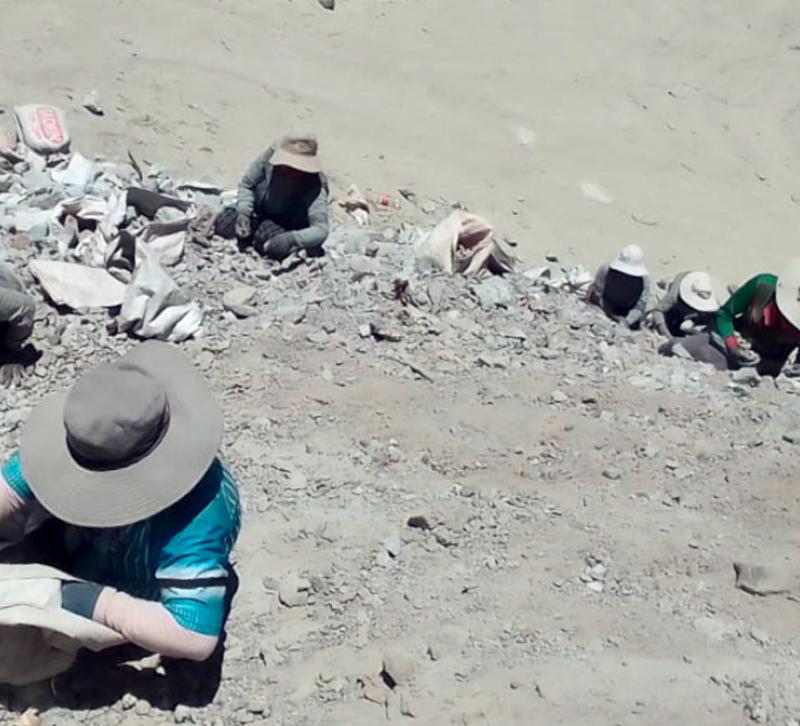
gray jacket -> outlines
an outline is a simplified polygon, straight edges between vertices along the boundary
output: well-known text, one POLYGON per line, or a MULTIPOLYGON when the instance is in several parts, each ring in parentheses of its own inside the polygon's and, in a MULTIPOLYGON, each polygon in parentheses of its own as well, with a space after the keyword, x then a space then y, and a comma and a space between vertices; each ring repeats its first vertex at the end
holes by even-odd
MULTIPOLYGON (((624 320, 629 327, 639 324, 643 319, 649 308, 651 300, 651 286, 649 276, 645 276, 643 279, 643 286, 641 294, 638 300, 634 306, 626 316, 624 320)), ((598 304, 606 309, 604 302, 606 287, 606 281, 610 268, 608 264, 604 264, 598 269, 592 287, 592 299, 598 304)), ((612 317, 617 317, 611 315, 607 309, 606 312, 612 317)))
POLYGON ((35 303, 32 297, 26 293, 23 284, 8 266, 0 261, 0 346, 12 350, 17 350, 31 334, 33 330, 35 311, 35 303))
POLYGON ((689 272, 682 272, 672 280, 664 295, 658 302, 655 307, 648 315, 649 321, 658 332, 666 336, 678 336, 683 334, 679 327, 684 321, 691 320, 696 330, 709 325, 715 313, 702 313, 694 309, 684 302, 680 294, 680 287, 683 280, 689 272))
POLYGON ((274 169, 271 160, 275 147, 271 147, 253 162, 239 184, 237 214, 247 216, 254 220, 254 228, 260 221, 271 220, 287 231, 278 237, 286 237, 297 246, 304 248, 320 247, 329 234, 329 184, 324 174, 319 174, 314 184, 298 192, 289 190, 285 192, 271 183, 274 169))

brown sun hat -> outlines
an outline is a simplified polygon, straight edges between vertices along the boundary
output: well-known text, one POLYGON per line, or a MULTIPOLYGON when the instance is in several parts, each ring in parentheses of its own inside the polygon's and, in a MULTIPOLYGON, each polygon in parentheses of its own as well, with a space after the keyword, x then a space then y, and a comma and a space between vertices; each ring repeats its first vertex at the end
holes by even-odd
POLYGON ((23 474, 37 500, 55 517, 70 524, 88 527, 113 527, 131 524, 161 512, 188 494, 205 474, 216 456, 223 432, 223 414, 201 375, 178 349, 166 343, 146 341, 115 362, 102 364, 78 380, 69 391, 50 395, 32 411, 23 429, 20 454, 23 474))
POLYGON ((322 168, 318 155, 318 143, 316 138, 312 136, 287 136, 279 141, 271 160, 272 166, 286 166, 310 174, 321 174, 322 168))

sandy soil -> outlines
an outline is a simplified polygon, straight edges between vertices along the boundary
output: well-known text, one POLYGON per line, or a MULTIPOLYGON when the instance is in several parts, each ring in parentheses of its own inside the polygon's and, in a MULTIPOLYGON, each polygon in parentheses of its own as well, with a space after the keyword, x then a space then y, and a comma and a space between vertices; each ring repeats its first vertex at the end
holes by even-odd
POLYGON ((531 257, 550 250, 594 265, 624 243, 637 241, 645 247, 653 263, 674 271, 690 266, 710 266, 726 279, 739 279, 754 270, 779 268, 793 250, 800 192, 794 171, 800 159, 798 99, 792 82, 800 66, 800 14, 793 0, 733 0, 653 2, 622 0, 602 2, 518 0, 338 0, 335 12, 322 11, 316 0, 69 0, 5 0, 0 38, 0 102, 47 101, 67 106, 80 149, 123 158, 127 149, 180 172, 235 181, 249 158, 284 129, 316 129, 335 182, 395 193, 399 186, 461 202, 488 216, 531 257), (97 88, 108 112, 101 120, 80 111, 80 99, 97 88), (584 184, 598 185, 614 203, 590 202, 581 191, 584 184))
MULTIPOLYGON (((547 292, 519 273, 501 281, 502 305, 481 303, 484 282, 414 276, 423 302, 404 306, 390 294, 394 279, 413 254, 398 232, 405 215, 377 209, 369 232, 355 232, 321 261, 269 278, 264 261, 236 253, 233 243, 191 248, 174 275, 206 307, 207 337, 183 346, 226 406, 225 454, 242 480, 247 519, 235 558, 241 581, 216 682, 195 671, 121 671, 91 661, 50 687, 0 693, 0 720, 13 722, 27 706, 41 707, 45 726, 275 723, 287 726, 394 723, 466 726, 549 724, 677 724, 799 726, 798 589, 759 599, 734 588, 733 562, 740 559, 779 568, 791 566, 797 547, 800 404, 793 381, 758 381, 656 356, 654 336, 624 331, 572 296, 547 292), (238 322, 222 310, 222 295, 240 282, 256 288, 256 315, 238 322), (397 332, 395 343, 370 334, 370 325, 397 332), (293 608, 281 602, 301 577, 293 608)), ((459 200, 492 218, 531 260, 546 252, 592 264, 630 240, 644 245, 659 272, 684 268, 695 258, 732 280, 793 255, 798 119, 793 77, 800 60, 800 15, 790 2, 575 2, 412 0, 341 0, 332 14, 313 1, 3 0, 0 34, 0 102, 50 101, 68 108, 77 150, 123 158, 128 150, 181 176, 234 181, 251 156, 284 128, 317 129, 338 190, 353 181, 374 193, 410 187, 423 197, 459 200), (80 109, 82 96, 96 88, 107 111, 98 119, 80 109)), ((35 337, 45 356, 23 388, 0 397, 0 449, 13 449, 27 411, 45 392, 68 385, 83 370, 130 347, 131 340, 106 335, 103 314, 61 316, 42 302, 35 337)), ((9 251, 21 270, 33 249, 9 251)), ((435 204, 423 218, 432 224, 447 212, 435 204)))

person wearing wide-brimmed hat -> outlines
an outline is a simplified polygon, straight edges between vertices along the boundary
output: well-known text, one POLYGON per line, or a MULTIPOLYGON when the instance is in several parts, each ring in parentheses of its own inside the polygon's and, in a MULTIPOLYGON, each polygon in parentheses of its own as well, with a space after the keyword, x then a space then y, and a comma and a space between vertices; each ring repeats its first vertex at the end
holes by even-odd
POLYGON ((642 249, 637 245, 629 245, 621 250, 615 259, 599 268, 589 293, 589 301, 602 307, 606 314, 615 321, 623 322, 630 328, 636 328, 641 324, 650 302, 650 281, 642 249))
POLYGON ((661 334, 668 337, 680 337, 700 332, 708 328, 713 322, 715 313, 719 310, 719 304, 712 279, 707 273, 698 271, 683 272, 675 277, 669 285, 665 294, 648 315, 648 322, 661 334))
POLYGON ((25 349, 25 344, 33 331, 35 311, 35 303, 32 297, 27 293, 23 284, 9 266, 0 261, 0 384, 6 387, 18 383, 22 378, 24 367, 32 362, 31 355, 25 349))
POLYGON ((716 331, 724 342, 725 349, 732 364, 756 366, 764 374, 776 375, 781 372, 790 356, 800 345, 800 259, 794 259, 780 275, 762 274, 753 277, 735 291, 717 313, 715 323, 716 331), (750 348, 742 345, 742 340, 748 341, 750 348))
POLYGON ((235 234, 242 244, 252 243, 258 253, 280 261, 299 249, 318 254, 329 233, 329 186, 318 155, 318 141, 312 136, 287 136, 268 149, 253 162, 240 182, 235 217, 235 234))
MULTIPOLYGON (((784 370, 790 355, 800 347, 800 259, 791 262, 781 275, 761 274, 753 277, 735 291, 716 313, 710 332, 669 340, 659 351, 667 355, 683 355, 698 361, 709 363, 722 370, 752 367, 762 374, 776 376, 784 370)), ((800 375, 800 370, 796 362, 786 373, 792 375, 800 375)))
POLYGON ((22 538, 30 517, 42 512, 65 525, 65 545, 71 573, 86 581, 62 585, 62 607, 114 629, 131 642, 153 652, 173 657, 205 661, 215 650, 223 628, 227 597, 231 588, 229 556, 240 527, 239 487, 218 454, 223 428, 222 413, 205 383, 184 355, 168 343, 145 342, 115 362, 103 364, 79 379, 69 391, 49 395, 33 410, 24 426, 20 449, 0 469, 0 542, 22 538))

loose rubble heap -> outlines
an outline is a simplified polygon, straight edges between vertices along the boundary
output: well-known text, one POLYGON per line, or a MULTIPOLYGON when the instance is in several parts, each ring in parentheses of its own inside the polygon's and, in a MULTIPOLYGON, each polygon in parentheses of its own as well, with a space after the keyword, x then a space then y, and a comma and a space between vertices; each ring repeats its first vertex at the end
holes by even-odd
MULTIPOLYGON (((368 204, 369 220, 359 227, 343 215, 319 259, 293 258, 274 268, 211 234, 210 218, 226 197, 215 187, 175 183, 163 171, 91 162, 77 154, 43 163, 30 155, 0 169, 0 250, 23 272, 31 259, 76 263, 107 271, 129 297, 139 271, 151 264, 174 283, 171 294, 202 313, 202 334, 176 336, 223 400, 227 415, 226 456, 242 478, 247 514, 236 562, 240 580, 218 682, 195 667, 146 659, 120 669, 91 657, 52 684, 2 692, 0 721, 54 724, 373 724, 383 720, 457 724, 617 722, 796 723, 800 716, 796 592, 757 597, 737 587, 733 563, 769 564, 790 554, 800 507, 795 491, 800 402, 793 380, 762 381, 747 370, 729 376, 682 360, 659 358, 654 337, 616 326, 572 293, 586 286, 585 272, 551 267, 500 276, 465 277, 420 269, 414 253, 424 232, 453 211, 446 206, 368 204)), ((35 400, 132 345, 105 309, 58 309, 42 300, 35 337, 45 356, 22 386, 0 397, 0 448, 14 448, 20 426, 35 400)), ((145 334, 155 319, 144 312, 130 330, 145 334)))

